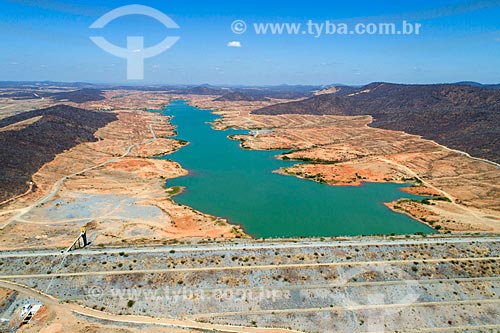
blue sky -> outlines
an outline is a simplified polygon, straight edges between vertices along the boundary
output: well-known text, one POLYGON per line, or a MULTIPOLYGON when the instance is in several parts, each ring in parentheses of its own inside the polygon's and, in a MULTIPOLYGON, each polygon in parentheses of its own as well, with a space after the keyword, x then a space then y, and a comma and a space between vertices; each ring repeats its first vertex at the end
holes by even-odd
POLYGON ((500 0, 465 1, 461 0, 408 1, 384 0, 358 1, 306 1, 302 2, 282 1, 183 1, 177 0, 155 1, 122 1, 0 0, 0 28, 2 45, 0 55, 0 80, 40 80, 143 84, 240 84, 244 85, 307 84, 328 84, 332 83, 363 84, 374 81, 385 81, 407 83, 436 83, 468 80, 489 83, 500 83, 500 0), (422 24, 420 35, 324 35, 318 38, 308 35, 257 35, 253 30, 253 23, 273 23, 296 22, 305 25, 308 20, 320 23, 327 21, 349 24, 391 22, 398 24, 403 20, 422 24), (169 50, 145 61, 144 81, 126 81, 126 61, 104 52, 88 38, 94 35, 101 35, 116 45, 126 46, 126 36, 144 36, 146 46, 153 46, 168 35, 179 36, 180 40, 169 50), (154 19, 136 15, 121 17, 100 30, 94 31, 88 27, 102 15, 115 8, 131 4, 139 4, 153 7, 166 14, 179 25, 180 29, 168 29, 154 19), (246 21, 248 30, 240 35, 231 32, 231 23, 237 19, 246 21), (242 47, 227 47, 230 41, 239 41, 242 47))

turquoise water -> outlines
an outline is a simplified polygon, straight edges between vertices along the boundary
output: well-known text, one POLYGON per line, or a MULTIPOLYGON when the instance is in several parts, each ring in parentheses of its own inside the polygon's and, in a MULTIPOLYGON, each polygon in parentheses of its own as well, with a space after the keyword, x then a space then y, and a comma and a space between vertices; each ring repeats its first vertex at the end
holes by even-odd
POLYGON ((240 149, 239 142, 226 138, 232 134, 245 132, 232 130, 221 131, 213 130, 208 123, 218 118, 208 110, 202 110, 188 105, 183 101, 174 101, 161 111, 162 114, 173 116, 172 123, 177 126, 178 138, 191 142, 179 151, 161 158, 176 160, 189 171, 189 175, 168 181, 167 186, 182 186, 186 188, 183 193, 174 197, 175 201, 212 215, 227 218, 231 223, 241 225, 245 232, 255 237, 280 237, 391 234, 400 234, 420 232, 429 233, 432 229, 404 215, 393 212, 382 204, 402 197, 417 198, 399 191, 401 184, 388 184, 366 183, 362 186, 356 187, 345 186, 335 187, 293 177, 276 174, 271 171, 295 163, 278 160, 274 157, 281 151, 257 151, 240 149))

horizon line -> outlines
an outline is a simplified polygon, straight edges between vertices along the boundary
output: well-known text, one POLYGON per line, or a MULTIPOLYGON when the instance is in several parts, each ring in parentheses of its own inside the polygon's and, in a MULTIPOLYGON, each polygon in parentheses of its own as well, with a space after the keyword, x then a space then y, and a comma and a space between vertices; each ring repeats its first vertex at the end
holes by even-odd
POLYGON ((274 84, 241 84, 237 83, 231 84, 207 83, 136 83, 117 83, 88 81, 70 81, 48 80, 0 80, 0 83, 52 83, 75 84, 101 85, 110 86, 129 86, 133 87, 150 86, 154 86, 158 87, 165 86, 185 86, 189 87, 193 86, 197 87, 202 86, 225 87, 275 87, 288 86, 292 87, 297 86, 320 87, 345 86, 356 87, 362 87, 374 83, 402 85, 435 85, 478 84, 482 86, 496 85, 500 85, 500 82, 482 82, 466 80, 449 82, 416 83, 408 82, 375 81, 371 81, 366 83, 349 84, 338 82, 334 83, 322 84, 284 83, 274 84))

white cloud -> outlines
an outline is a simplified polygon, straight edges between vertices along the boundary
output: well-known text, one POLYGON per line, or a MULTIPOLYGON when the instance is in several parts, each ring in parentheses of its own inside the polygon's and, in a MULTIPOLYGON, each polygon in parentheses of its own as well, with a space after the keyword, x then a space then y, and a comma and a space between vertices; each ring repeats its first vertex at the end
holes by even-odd
POLYGON ((230 41, 229 43, 228 41, 227 47, 234 47, 238 48, 242 47, 241 42, 239 41, 230 41))

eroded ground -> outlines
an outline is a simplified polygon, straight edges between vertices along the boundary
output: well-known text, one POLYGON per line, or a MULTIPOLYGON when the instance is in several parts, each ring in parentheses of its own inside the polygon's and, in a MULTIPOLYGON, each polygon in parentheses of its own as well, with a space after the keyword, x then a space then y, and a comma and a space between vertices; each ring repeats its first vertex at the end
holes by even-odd
POLYGON ((244 236, 238 228, 228 224, 224 221, 175 203, 169 198, 179 190, 165 188, 166 180, 186 174, 185 170, 174 161, 157 159, 153 157, 171 153, 186 144, 168 137, 175 135, 175 130, 167 117, 147 111, 142 108, 160 109, 170 100, 169 96, 139 92, 120 93, 112 91, 107 93, 109 98, 103 101, 80 103, 79 107, 114 112, 119 118, 96 132, 97 142, 83 143, 59 155, 52 161, 44 166, 32 177, 37 189, 2 207, 0 214, 0 248, 69 246, 79 233, 80 227, 86 226, 94 239, 98 238, 100 244, 144 243, 159 242, 188 237, 201 238, 228 238, 244 236))
POLYGON ((256 130, 249 135, 238 135, 233 138, 240 140, 242 147, 253 149, 291 149, 295 151, 281 158, 306 162, 278 171, 282 173, 310 179, 332 185, 359 185, 363 182, 411 182, 415 186, 405 190, 412 193, 428 195, 433 199, 419 202, 404 200, 386 204, 391 208, 428 224, 442 231, 479 231, 500 232, 500 170, 498 166, 475 159, 414 135, 410 135, 402 132, 372 128, 368 126, 373 119, 369 116, 344 117, 340 116, 291 115, 268 116, 251 114, 251 110, 280 101, 260 102, 217 102, 208 97, 194 96, 190 99, 194 105, 209 109, 214 109, 224 117, 216 123, 215 128, 235 127, 256 130))
MULTIPOLYGON (((244 237, 242 232, 224 221, 176 204, 169 197, 180 190, 164 188, 165 180, 185 174, 185 170, 175 162, 150 158, 173 152, 185 143, 169 138, 176 133, 166 117, 144 109, 160 109, 173 98, 183 98, 202 108, 213 109, 223 117, 213 125, 218 129, 233 127, 253 130, 251 134, 234 136, 244 148, 259 149, 289 149, 294 151, 280 158, 304 162, 277 172, 338 186, 360 185, 364 182, 411 182, 414 186, 404 190, 430 197, 422 201, 402 200, 385 204, 390 208, 426 223, 441 231, 500 231, 500 173, 497 166, 471 158, 419 137, 399 132, 368 127, 372 119, 368 116, 345 117, 335 116, 291 115, 268 116, 251 114, 251 110, 282 101, 213 101, 218 96, 184 95, 171 95, 160 92, 113 90, 104 92, 105 100, 69 104, 87 109, 104 110, 116 113, 119 119, 96 132, 99 141, 81 144, 58 156, 39 170, 33 177, 37 189, 2 207, 0 214, 0 248, 34 246, 69 245, 81 226, 87 226, 100 244, 163 242, 172 239, 191 237, 223 238, 244 237)), ((29 99, 21 103, 34 103, 29 99)))

